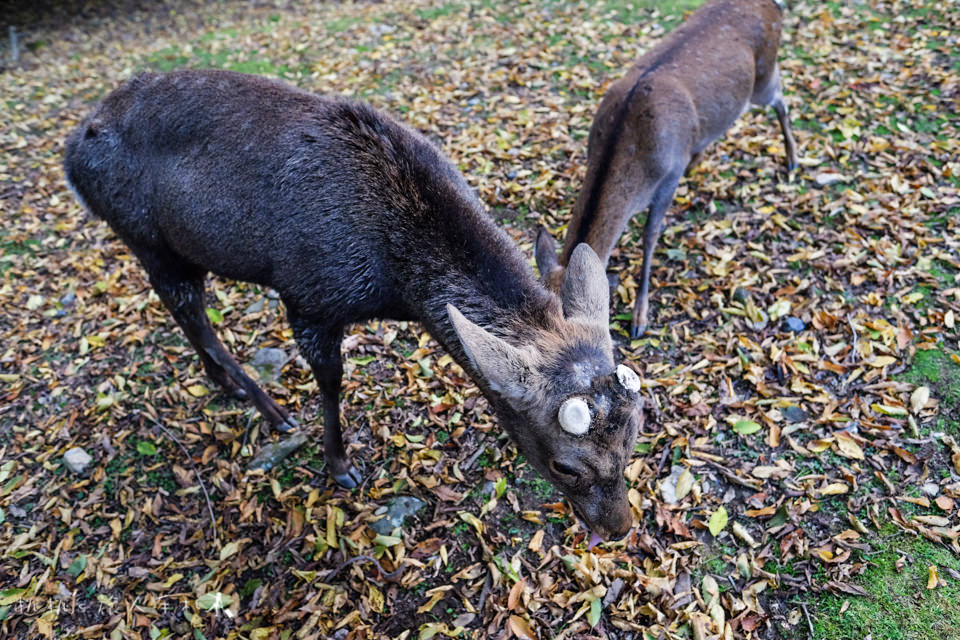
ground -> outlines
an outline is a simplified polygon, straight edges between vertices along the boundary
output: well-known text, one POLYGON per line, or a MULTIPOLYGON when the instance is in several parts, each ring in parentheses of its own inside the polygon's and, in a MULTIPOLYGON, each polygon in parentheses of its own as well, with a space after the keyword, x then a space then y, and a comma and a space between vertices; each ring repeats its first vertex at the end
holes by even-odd
POLYGON ((173 1, 162 3, 19 3, 4 15, 20 32, 18 62, 1 48, 0 208, 0 636, 14 638, 428 638, 433 637, 942 639, 959 638, 960 364, 956 315, 960 312, 959 15, 932 0, 790 3, 779 57, 801 157, 799 170, 787 177, 777 122, 760 108, 744 114, 680 185, 654 262, 651 330, 642 340, 628 340, 629 313, 637 290, 642 215, 637 216, 610 263, 619 278, 611 321, 619 354, 641 368, 652 407, 627 474, 638 527, 624 540, 586 549, 586 536, 554 489, 530 468, 499 429, 475 387, 416 323, 377 322, 353 328, 344 346, 347 365, 342 403, 351 453, 363 468, 364 484, 352 492, 334 486, 323 469, 316 386, 296 352, 278 300, 253 285, 211 279, 208 312, 233 354, 246 363, 263 347, 281 348, 291 357, 268 391, 297 416, 312 441, 271 472, 246 471, 250 458, 275 439, 248 406, 220 395, 149 286, 135 260, 104 224, 88 218, 66 187, 61 167, 64 137, 103 96, 136 71, 212 66, 277 77, 308 90, 357 97, 419 129, 443 148, 528 257, 538 223, 561 236, 584 173, 586 136, 599 99, 610 82, 697 3, 452 1, 327 4, 173 1), (419 497, 427 506, 395 531, 379 535, 369 526, 398 494, 419 497), (81 476, 65 468, 62 454, 78 445, 94 458, 81 476))

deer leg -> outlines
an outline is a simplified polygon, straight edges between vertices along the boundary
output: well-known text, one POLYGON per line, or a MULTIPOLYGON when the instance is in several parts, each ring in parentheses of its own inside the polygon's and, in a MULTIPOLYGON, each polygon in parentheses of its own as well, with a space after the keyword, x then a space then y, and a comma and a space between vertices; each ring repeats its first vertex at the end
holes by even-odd
POLYGON ((644 332, 648 322, 648 307, 650 272, 653 254, 658 240, 661 233, 666 212, 673 198, 674 193, 679 181, 679 174, 674 173, 669 175, 660 182, 652 198, 644 230, 644 249, 641 273, 641 289, 635 303, 632 321, 631 338, 639 338, 644 332))
POLYGON ((298 345, 304 357, 311 366, 321 394, 324 418, 324 455, 330 474, 337 483, 346 488, 352 489, 358 486, 362 480, 360 473, 352 464, 345 450, 342 438, 339 405, 339 396, 343 372, 340 348, 342 337, 342 327, 328 328, 296 318, 291 315, 291 322, 298 345))
POLYGON ((786 155, 787 171, 791 172, 795 170, 798 163, 796 145, 792 132, 787 108, 782 96, 778 91, 778 96, 771 106, 774 108, 778 120, 781 128, 784 140, 786 155))
POLYGON ((205 312, 203 279, 206 274, 199 268, 185 265, 177 256, 139 249, 135 251, 148 273, 152 286, 196 350, 205 369, 212 379, 237 398, 249 398, 257 409, 272 426, 283 432, 289 431, 297 426, 296 421, 252 380, 243 371, 226 350, 216 335, 205 312))
POLYGON ((704 151, 700 151, 693 154, 690 159, 685 170, 684 175, 689 175, 695 167, 699 164, 702 159, 704 151))
POLYGON ((773 107, 780 125, 784 140, 787 169, 791 173, 798 165, 796 145, 792 132, 786 105, 783 99, 781 78, 778 65, 774 68, 766 83, 754 95, 751 100, 754 104, 773 107))

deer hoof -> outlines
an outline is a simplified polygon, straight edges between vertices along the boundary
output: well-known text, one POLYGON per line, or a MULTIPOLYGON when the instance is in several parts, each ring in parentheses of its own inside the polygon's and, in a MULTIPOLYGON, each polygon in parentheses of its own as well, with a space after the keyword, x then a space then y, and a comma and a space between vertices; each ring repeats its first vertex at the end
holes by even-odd
POLYGON ((637 339, 643 336, 646 330, 646 324, 642 325, 633 325, 631 328, 631 339, 637 339))
POLYGON ((297 429, 299 427, 298 423, 293 417, 288 417, 273 426, 278 431, 282 433, 288 433, 293 430, 297 429))
POLYGON ((343 487, 349 489, 353 489, 359 486, 362 480, 360 473, 355 467, 351 466, 344 474, 334 474, 333 477, 336 482, 343 487))

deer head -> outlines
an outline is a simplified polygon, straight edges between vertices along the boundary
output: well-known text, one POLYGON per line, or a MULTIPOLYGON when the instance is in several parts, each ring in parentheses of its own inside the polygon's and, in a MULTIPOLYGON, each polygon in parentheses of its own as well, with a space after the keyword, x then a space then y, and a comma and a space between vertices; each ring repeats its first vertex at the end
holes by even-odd
POLYGON ((609 294, 604 268, 596 254, 585 243, 574 250, 560 286, 560 310, 550 327, 535 330, 531 339, 515 345, 466 319, 453 305, 446 309, 468 358, 492 396, 502 423, 528 461, 566 495, 576 514, 601 538, 623 537, 632 525, 632 513, 627 499, 623 471, 629 461, 643 418, 639 376, 627 365, 615 365, 608 321, 609 294))

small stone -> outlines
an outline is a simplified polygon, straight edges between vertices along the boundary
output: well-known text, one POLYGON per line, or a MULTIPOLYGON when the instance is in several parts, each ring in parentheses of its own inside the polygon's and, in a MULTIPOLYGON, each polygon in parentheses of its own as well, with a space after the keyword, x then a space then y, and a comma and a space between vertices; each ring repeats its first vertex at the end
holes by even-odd
POLYGON ((940 489, 938 484, 934 482, 928 482, 923 484, 921 488, 921 492, 930 497, 934 497, 938 495, 940 489))
POLYGON ((390 502, 387 506, 385 516, 371 525, 376 532, 384 535, 388 535, 396 528, 402 526, 406 517, 414 515, 427 505, 425 502, 413 496, 399 496, 390 502))
POLYGON ((750 296, 749 290, 741 287, 737 287, 732 295, 734 300, 742 303, 746 303, 750 296))
POLYGON ((63 459, 64 463, 70 471, 76 474, 80 474, 84 472, 93 459, 85 450, 79 447, 75 447, 65 452, 63 459))
POLYGON ((793 423, 806 421, 808 418, 808 414, 801 408, 794 405, 790 405, 780 410, 781 413, 788 421, 793 423))
POLYGON ((794 316, 785 316, 782 321, 782 326, 784 330, 797 333, 802 332, 805 328, 804 322, 800 319, 794 316))
POLYGON ((67 307, 71 305, 75 302, 76 296, 74 292, 70 292, 60 298, 60 303, 63 307, 67 307))
POLYGON ((261 380, 265 382, 272 382, 279 379, 282 367, 288 361, 288 357, 285 351, 275 348, 261 348, 254 356, 250 364, 257 372, 261 380))
POLYGON ((265 307, 265 300, 261 298, 262 299, 257 300, 251 304, 244 310, 244 314, 247 315, 258 313, 262 311, 265 307))
POLYGON ((665 503, 672 505, 676 505, 679 501, 676 490, 677 484, 687 467, 681 465, 676 465, 671 468, 671 473, 667 478, 663 480, 660 486, 661 495, 665 503))
POLYGON ((453 622, 454 627, 462 627, 466 628, 472 623, 476 616, 476 615, 472 613, 466 612, 456 617, 453 622))
POLYGON ((484 484, 481 489, 481 496, 489 496, 495 492, 495 484, 493 481, 487 480, 484 484))
POLYGON ((847 181, 847 177, 838 173, 826 172, 824 173, 820 173, 815 176, 814 181, 820 188, 847 181))
POLYGON ((309 438, 305 433, 299 433, 289 438, 269 444, 263 447, 260 452, 248 465, 248 469, 252 470, 256 469, 269 470, 276 466, 291 454, 307 442, 309 438))

